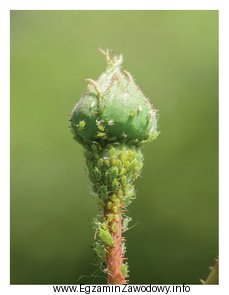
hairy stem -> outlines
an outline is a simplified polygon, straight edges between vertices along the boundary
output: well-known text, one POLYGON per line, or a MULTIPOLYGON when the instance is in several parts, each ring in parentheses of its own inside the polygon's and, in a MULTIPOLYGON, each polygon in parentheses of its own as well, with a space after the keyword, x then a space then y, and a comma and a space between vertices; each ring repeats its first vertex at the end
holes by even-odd
POLYGON ((117 222, 117 231, 113 234, 114 246, 112 247, 107 247, 106 252, 106 259, 108 278, 108 283, 111 284, 126 284, 127 280, 124 275, 122 271, 123 260, 125 259, 124 256, 122 244, 124 238, 122 236, 122 217, 121 210, 118 215, 119 215, 119 219, 117 222))

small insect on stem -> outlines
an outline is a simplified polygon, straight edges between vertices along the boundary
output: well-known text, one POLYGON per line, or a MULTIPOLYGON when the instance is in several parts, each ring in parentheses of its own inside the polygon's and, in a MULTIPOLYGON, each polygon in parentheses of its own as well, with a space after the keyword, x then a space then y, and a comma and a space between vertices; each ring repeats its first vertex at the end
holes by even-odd
POLYGON ((114 246, 114 242, 112 236, 108 230, 100 229, 100 230, 99 234, 98 234, 102 241, 108 246, 112 247, 114 246))
POLYGON ((86 122, 83 120, 79 122, 78 126, 80 130, 83 130, 86 126, 86 122))

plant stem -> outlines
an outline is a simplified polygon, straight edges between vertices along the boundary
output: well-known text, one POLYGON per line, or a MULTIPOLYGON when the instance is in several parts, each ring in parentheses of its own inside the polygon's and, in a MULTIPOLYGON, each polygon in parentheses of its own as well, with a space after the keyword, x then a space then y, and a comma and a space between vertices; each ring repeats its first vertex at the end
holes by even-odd
POLYGON ((205 285, 207 284, 207 285, 211 284, 209 285, 214 284, 212 285, 218 284, 218 259, 216 259, 216 261, 214 265, 209 268, 210 270, 210 272, 206 280, 201 280, 201 283, 205 285))
POLYGON ((124 257, 123 249, 122 244, 124 238, 122 236, 122 219, 121 210, 119 214, 119 219, 117 222, 117 229, 116 233, 113 234, 114 246, 115 247, 108 247, 106 250, 106 261, 107 265, 108 281, 109 284, 127 284, 127 281, 124 276, 122 272, 122 268, 124 257))

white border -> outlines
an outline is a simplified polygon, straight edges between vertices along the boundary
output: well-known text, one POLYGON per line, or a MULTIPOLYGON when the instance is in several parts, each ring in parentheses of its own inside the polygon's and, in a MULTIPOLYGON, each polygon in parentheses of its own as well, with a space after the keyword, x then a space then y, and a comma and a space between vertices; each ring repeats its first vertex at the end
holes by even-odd
POLYGON ((9 63, 10 57, 9 34, 9 10, 16 10, 92 10, 192 10, 220 10, 220 115, 220 258, 220 286, 191 286, 192 291, 188 294, 226 294, 229 290, 228 278, 229 268, 228 253, 229 249, 226 237, 228 236, 228 200, 229 196, 228 189, 228 169, 229 165, 228 156, 229 152, 228 127, 228 114, 229 108, 228 103, 229 99, 228 90, 229 78, 227 72, 229 67, 228 60, 229 51, 228 40, 229 16, 226 4, 228 1, 194 0, 190 1, 180 0, 154 1, 146 0, 136 1, 126 0, 104 1, 88 0, 81 1, 73 0, 57 1, 44 0, 35 2, 31 1, 6 1, 2 0, 0 6, 0 48, 1 52, 0 57, 0 129, 0 198, 1 198, 0 211, 0 294, 41 294, 49 294, 53 293, 51 285, 47 286, 10 286, 9 283, 9 185, 9 156, 10 152, 9 139, 10 126, 9 125, 9 63))
POLYGON ((184 10, 217 10, 222 6, 224 1, 210 0, 194 0, 190 1, 174 0, 173 1, 169 0, 154 1, 144 0, 139 1, 133 0, 132 1, 114 0, 109 1, 105 0, 86 0, 82 1, 68 0, 62 1, 58 0, 54 1, 50 0, 41 0, 36 3, 29 0, 23 0, 19 1, 15 0, 10 0, 5 3, 0 5, 7 10, 72 10, 106 10, 104 9, 113 10, 184 10))

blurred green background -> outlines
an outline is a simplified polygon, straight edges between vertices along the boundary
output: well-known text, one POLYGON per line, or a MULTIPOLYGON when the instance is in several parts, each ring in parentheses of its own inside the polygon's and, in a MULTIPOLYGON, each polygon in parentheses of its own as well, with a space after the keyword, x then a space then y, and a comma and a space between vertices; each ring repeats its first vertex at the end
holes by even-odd
POLYGON ((69 126, 68 117, 74 105, 86 88, 84 78, 96 78, 105 68, 104 58, 98 53, 98 47, 108 47, 124 55, 124 68, 130 71, 146 95, 151 98, 154 105, 160 111, 159 126, 161 133, 156 141, 144 147, 145 163, 142 177, 137 183, 137 199, 131 204, 129 213, 133 218, 135 227, 126 233, 130 271, 130 284, 151 284, 199 284, 199 278, 206 278, 209 266, 218 254, 218 11, 11 11, 11 284, 43 284, 106 283, 105 275, 101 273, 91 246, 94 233, 91 227, 93 217, 97 214, 96 199, 90 195, 90 186, 85 170, 83 151, 80 145, 73 141, 69 126))

